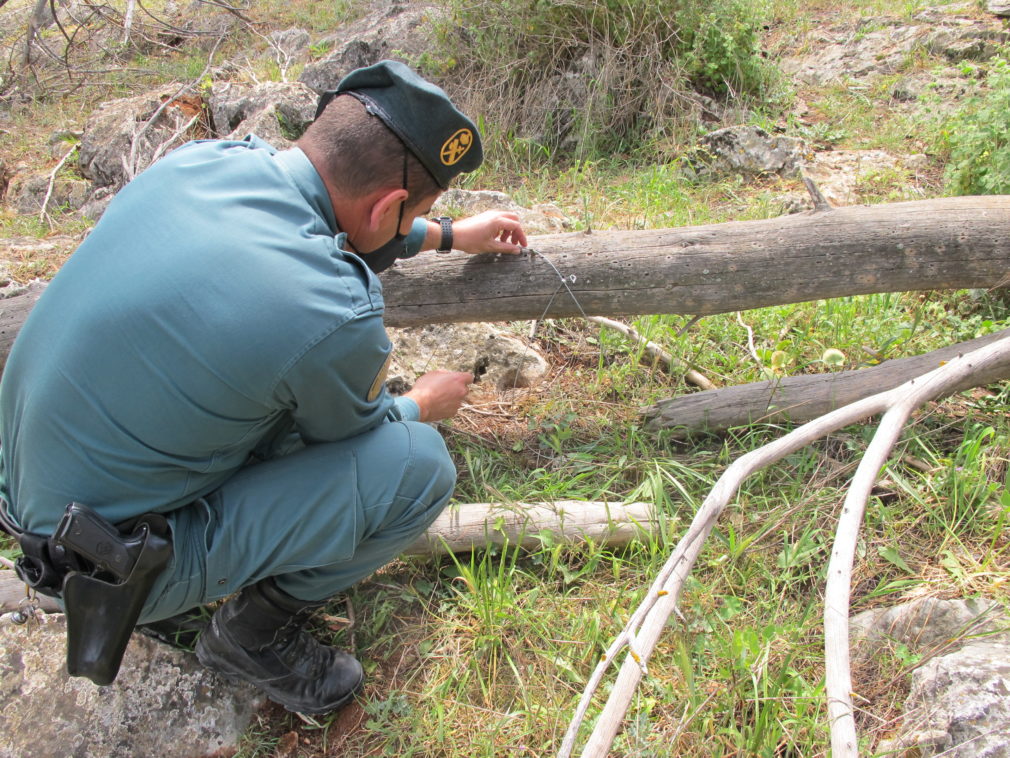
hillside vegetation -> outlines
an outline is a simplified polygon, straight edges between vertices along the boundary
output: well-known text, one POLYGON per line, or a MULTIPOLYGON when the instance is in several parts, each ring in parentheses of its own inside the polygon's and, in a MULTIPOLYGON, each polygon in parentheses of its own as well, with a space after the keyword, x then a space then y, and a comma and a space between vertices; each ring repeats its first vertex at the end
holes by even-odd
MULTIPOLYGON (((782 61, 817 51, 823 29, 845 26, 852 42, 911 23, 923 12, 985 18, 980 4, 917 0, 686 0, 438 1, 437 45, 411 61, 446 84, 479 118, 492 157, 464 186, 504 191, 521 204, 554 203, 578 230, 658 228, 777 216, 805 192, 798 176, 696 177, 683 169, 701 134, 741 122, 804 140, 818 154, 878 150, 896 160, 865 165, 850 178, 854 202, 879 203, 956 194, 1010 193, 1010 50, 958 62, 923 48, 910 49, 894 70, 871 79, 842 78, 813 84, 787 73, 782 61), (580 105, 559 122, 556 104, 579 68, 587 73, 580 105)), ((659 399, 694 391, 678 374, 643 359, 643 347, 609 330, 576 319, 540 323, 532 340, 551 360, 551 375, 537 387, 501 392, 482 386, 457 418, 441 426, 460 468, 456 501, 628 500, 654 503, 663 520, 660 536, 617 551, 593 544, 567 547, 545 533, 539 550, 494 549, 448 559, 399 561, 330 605, 318 631, 354 651, 369 672, 364 698, 329 719, 308 722, 274 708, 265 712, 243 747, 242 756, 546 756, 555 753, 588 674, 626 620, 715 480, 733 459, 783 433, 777 425, 753 424, 716 437, 644 432, 639 409, 659 399)), ((827 756, 821 614, 825 567, 846 486, 873 429, 859 424, 831 435, 748 480, 710 537, 680 603, 684 618, 669 625, 613 749, 613 756, 827 756)), ((0 78, 0 177, 53 169, 77 138, 95 103, 165 82, 295 80, 303 65, 277 59, 267 33, 296 25, 310 32, 309 61, 321 59, 334 47, 328 32, 369 10, 356 0, 264 2, 214 12, 227 22, 227 35, 164 36, 180 17, 171 2, 149 4, 123 42, 124 2, 112 1, 73 29, 44 28, 39 34, 76 40, 61 64, 21 61, 31 2, 10 0, 0 7, 0 43, 9 55, 0 78)), ((1010 385, 1003 383, 928 405, 906 429, 870 500, 854 570, 853 613, 924 596, 990 599, 1008 606, 1010 492, 1010 385)), ((870 295, 796 304, 699 320, 659 314, 635 320, 636 330, 723 387, 779 376, 857 368, 1010 327, 1007 289, 870 295)), ((853 672, 862 750, 869 756, 895 730, 920 652, 897 644, 889 653, 859 663, 853 672)), ((0 209, 0 239, 82 233, 91 223, 70 212, 25 216, 0 209)), ((41 254, 5 262, 14 281, 53 274, 63 259, 41 254)))

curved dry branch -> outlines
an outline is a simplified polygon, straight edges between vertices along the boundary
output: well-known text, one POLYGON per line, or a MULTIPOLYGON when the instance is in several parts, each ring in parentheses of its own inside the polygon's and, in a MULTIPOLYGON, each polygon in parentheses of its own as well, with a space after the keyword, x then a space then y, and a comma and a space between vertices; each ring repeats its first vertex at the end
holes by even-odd
POLYGON ((849 631, 848 626, 852 568, 860 526, 873 485, 909 417, 916 408, 928 401, 949 394, 952 387, 962 385, 972 377, 983 374, 991 368, 1010 363, 1010 335, 997 342, 962 356, 939 368, 888 393, 895 394, 895 402, 885 414, 854 476, 843 505, 830 558, 825 593, 824 625, 825 629, 826 691, 831 729, 832 755, 836 758, 858 755, 851 695, 852 688, 849 655, 849 631))
MULTIPOLYGON (((677 611, 677 603, 686 579, 717 518, 743 481, 751 474, 832 431, 888 409, 886 431, 872 450, 874 457, 857 474, 850 506, 868 494, 867 477, 871 485, 882 463, 879 452, 899 431, 909 412, 923 402, 946 393, 949 387, 994 368, 1010 370, 1010 336, 955 359, 923 376, 831 412, 800 427, 781 438, 741 457, 728 467, 704 501, 687 532, 660 571, 641 604, 594 671, 584 691, 558 754, 559 758, 570 756, 588 706, 613 658, 625 645, 629 648, 610 695, 582 754, 583 758, 595 758, 607 755, 650 657, 671 614, 677 611)), ((851 571, 851 559, 849 572, 842 571, 829 590, 837 594, 837 584, 843 583, 844 612, 836 600, 825 611, 825 624, 831 615, 833 625, 844 619, 842 681, 838 687, 838 631, 834 625, 831 632, 832 650, 825 655, 833 661, 829 705, 832 711, 832 735, 837 722, 842 731, 851 717, 851 703, 848 699, 848 575, 851 571)), ((849 734, 838 738, 843 745, 850 740, 849 734)), ((858 518, 848 517, 846 527, 854 520, 858 531, 858 518)))

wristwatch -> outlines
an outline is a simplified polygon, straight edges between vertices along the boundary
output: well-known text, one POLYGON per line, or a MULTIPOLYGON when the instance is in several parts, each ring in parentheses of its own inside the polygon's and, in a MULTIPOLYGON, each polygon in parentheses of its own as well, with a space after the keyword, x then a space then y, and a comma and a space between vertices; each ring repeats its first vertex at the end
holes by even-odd
POLYGON ((450 253, 453 247, 453 242, 452 219, 447 216, 442 216, 435 219, 441 226, 441 239, 436 251, 438 253, 450 253))

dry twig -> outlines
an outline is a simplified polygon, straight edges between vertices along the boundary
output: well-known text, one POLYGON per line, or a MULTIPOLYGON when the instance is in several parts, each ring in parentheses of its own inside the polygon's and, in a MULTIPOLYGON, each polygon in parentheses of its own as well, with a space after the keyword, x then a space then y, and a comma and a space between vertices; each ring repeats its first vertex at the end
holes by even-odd
POLYGON ((672 369, 677 368, 684 370, 687 381, 705 390, 717 389, 715 385, 705 376, 691 367, 688 363, 673 356, 656 343, 643 337, 631 326, 618 321, 602 317, 589 317, 588 320, 620 332, 644 347, 645 353, 654 359, 663 362, 672 369))
POLYGON ((47 207, 53 191, 57 174, 69 159, 78 149, 78 145, 74 144, 53 169, 49 176, 49 180, 47 190, 42 203, 39 218, 40 221, 45 221, 47 214, 47 207))

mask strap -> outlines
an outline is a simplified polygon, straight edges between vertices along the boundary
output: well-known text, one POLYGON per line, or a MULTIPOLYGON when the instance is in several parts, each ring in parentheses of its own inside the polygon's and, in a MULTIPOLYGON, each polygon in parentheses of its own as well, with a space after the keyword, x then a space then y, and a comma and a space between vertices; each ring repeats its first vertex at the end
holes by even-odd
MULTIPOLYGON (((408 190, 407 186, 408 172, 408 159, 406 147, 404 145, 403 154, 402 187, 406 192, 408 190)), ((396 234, 400 236, 400 231, 402 227, 403 214, 406 201, 409 197, 409 190, 408 192, 408 197, 405 197, 400 206, 396 234)))

